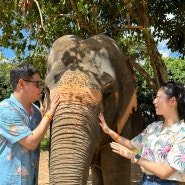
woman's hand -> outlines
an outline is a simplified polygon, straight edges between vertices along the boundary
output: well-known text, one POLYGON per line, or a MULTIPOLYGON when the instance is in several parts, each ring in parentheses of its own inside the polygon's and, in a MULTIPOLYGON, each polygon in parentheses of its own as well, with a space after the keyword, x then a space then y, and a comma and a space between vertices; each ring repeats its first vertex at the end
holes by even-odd
POLYGON ((101 122, 99 123, 103 131, 107 134, 109 134, 109 130, 110 130, 105 121, 104 117, 102 113, 100 113, 99 116, 99 118, 101 122))
POLYGON ((120 144, 115 142, 111 142, 113 143, 110 143, 110 145, 112 149, 112 151, 126 158, 130 159, 134 159, 135 154, 133 153, 135 152, 133 152, 124 146, 123 146, 120 144))

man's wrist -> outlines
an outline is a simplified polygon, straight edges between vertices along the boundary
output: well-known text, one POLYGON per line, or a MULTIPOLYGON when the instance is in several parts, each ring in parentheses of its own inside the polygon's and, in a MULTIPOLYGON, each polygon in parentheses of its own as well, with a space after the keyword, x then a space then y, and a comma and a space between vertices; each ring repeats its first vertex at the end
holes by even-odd
POLYGON ((45 114, 44 117, 47 117, 51 122, 53 118, 53 116, 51 114, 45 114))

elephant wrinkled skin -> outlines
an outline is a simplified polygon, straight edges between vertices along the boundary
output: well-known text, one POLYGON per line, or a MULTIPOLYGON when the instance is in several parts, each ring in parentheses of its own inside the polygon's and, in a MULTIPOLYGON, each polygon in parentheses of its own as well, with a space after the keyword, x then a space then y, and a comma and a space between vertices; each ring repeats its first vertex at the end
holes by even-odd
POLYGON ((50 173, 50 185, 86 185, 90 166, 92 171, 92 181, 93 185, 126 185, 130 184, 130 161, 112 152, 110 146, 111 138, 103 133, 99 125, 99 120, 98 116, 100 112, 103 112, 108 125, 114 130, 128 138, 133 137, 141 126, 139 114, 135 111, 137 106, 135 82, 133 78, 133 74, 128 61, 114 40, 102 34, 98 34, 87 39, 83 39, 78 36, 72 35, 66 35, 56 40, 53 44, 48 56, 47 63, 47 75, 45 81, 50 91, 50 94, 56 93, 60 93, 61 102, 57 109, 53 119, 51 134, 50 163, 49 165, 50 173), (130 114, 135 116, 129 117, 130 114))

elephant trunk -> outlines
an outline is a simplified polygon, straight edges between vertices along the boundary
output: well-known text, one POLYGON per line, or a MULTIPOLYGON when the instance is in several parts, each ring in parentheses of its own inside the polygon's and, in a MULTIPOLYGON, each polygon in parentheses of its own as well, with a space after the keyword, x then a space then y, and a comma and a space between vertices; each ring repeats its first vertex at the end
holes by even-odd
POLYGON ((99 108, 92 108, 89 110, 86 106, 75 105, 69 104, 71 105, 60 105, 57 110, 53 120, 52 126, 51 139, 50 162, 50 184, 59 184, 66 185, 70 184, 77 185, 86 185, 88 177, 89 172, 89 168, 91 163, 94 151, 99 139, 100 135, 100 130, 98 116, 99 112, 99 108))

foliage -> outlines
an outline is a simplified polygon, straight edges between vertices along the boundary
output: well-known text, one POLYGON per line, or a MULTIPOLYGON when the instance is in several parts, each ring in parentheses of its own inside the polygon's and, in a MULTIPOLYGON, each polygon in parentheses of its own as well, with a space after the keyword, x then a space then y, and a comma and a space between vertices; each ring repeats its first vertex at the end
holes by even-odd
POLYGON ((164 58, 165 64, 166 64, 169 78, 169 80, 176 81, 178 81, 185 84, 185 60, 179 59, 175 59, 171 57, 167 57, 169 58, 164 58))
POLYGON ((4 56, 2 52, 0 52, 0 62, 4 57, 4 56))
POLYGON ((49 150, 50 142, 49 138, 45 138, 41 140, 40 145, 40 149, 44 151, 48 151, 49 150))
POLYGON ((0 101, 4 99, 9 97, 12 91, 12 88, 10 84, 9 77, 9 71, 16 65, 8 61, 4 60, 4 62, 0 62, 0 70, 1 68, 0 75, 0 101))
MULTIPOLYGON (((136 73, 137 74, 137 78, 136 82, 138 90, 137 91, 137 95, 138 103, 140 106, 144 120, 144 126, 146 126, 152 122, 156 120, 157 120, 157 115, 156 117, 155 110, 153 104, 153 97, 155 96, 155 92, 153 92, 153 91, 146 82, 146 80, 142 77, 144 76, 139 75, 137 71, 136 73)), ((143 65, 142 63, 142 67, 150 74, 151 78, 155 78, 154 77, 151 66, 150 66, 148 61, 146 61, 143 65)))
POLYGON ((182 0, 151 0, 149 2, 150 4, 149 8, 151 25, 154 26, 154 36, 158 38, 159 40, 163 40, 167 39, 168 40, 167 44, 169 48, 173 51, 174 51, 178 52, 182 54, 183 58, 185 57, 185 18, 184 13, 185 15, 185 10, 184 1, 182 0))

